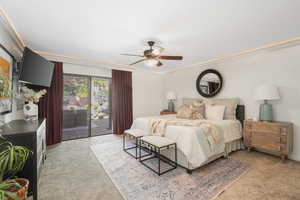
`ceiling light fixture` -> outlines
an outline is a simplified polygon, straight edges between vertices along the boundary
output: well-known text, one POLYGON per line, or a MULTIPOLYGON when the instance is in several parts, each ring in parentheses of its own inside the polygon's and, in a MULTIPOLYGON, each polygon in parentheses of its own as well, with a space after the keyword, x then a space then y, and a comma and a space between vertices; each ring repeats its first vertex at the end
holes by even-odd
POLYGON ((144 65, 151 66, 155 66, 160 62, 156 59, 147 59, 144 63, 146 64, 144 65))
POLYGON ((157 55, 160 55, 164 50, 164 48, 160 47, 155 47, 154 49, 153 47, 152 54, 159 56, 157 55))

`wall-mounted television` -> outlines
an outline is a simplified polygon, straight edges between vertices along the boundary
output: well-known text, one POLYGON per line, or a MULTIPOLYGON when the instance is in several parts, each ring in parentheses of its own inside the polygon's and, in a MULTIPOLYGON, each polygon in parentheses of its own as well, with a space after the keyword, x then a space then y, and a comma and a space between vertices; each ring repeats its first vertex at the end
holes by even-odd
POLYGON ((33 51, 26 47, 25 47, 22 60, 19 81, 24 83, 27 85, 31 86, 32 88, 43 87, 50 87, 51 85, 52 77, 54 69, 54 64, 33 51))

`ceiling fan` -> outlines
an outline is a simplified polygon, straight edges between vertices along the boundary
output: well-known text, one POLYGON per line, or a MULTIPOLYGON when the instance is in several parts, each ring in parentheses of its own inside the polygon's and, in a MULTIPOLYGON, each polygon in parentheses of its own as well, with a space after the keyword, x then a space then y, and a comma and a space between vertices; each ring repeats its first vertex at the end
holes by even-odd
POLYGON ((160 55, 164 50, 164 48, 158 46, 154 46, 155 42, 153 41, 149 41, 147 42, 150 47, 150 49, 144 51, 143 55, 127 54, 122 54, 120 55, 130 56, 134 56, 144 58, 135 62, 130 64, 130 65, 134 65, 141 62, 145 62, 146 65, 151 66, 156 66, 158 67, 164 64, 160 61, 161 59, 168 60, 181 60, 184 58, 181 56, 168 56, 160 55))

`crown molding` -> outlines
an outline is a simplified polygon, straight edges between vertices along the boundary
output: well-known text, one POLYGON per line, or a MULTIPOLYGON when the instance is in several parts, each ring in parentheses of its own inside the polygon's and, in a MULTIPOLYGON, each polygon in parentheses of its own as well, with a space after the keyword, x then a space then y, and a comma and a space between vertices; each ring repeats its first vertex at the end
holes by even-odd
POLYGON ((15 44, 15 45, 18 49, 18 51, 22 52, 24 47, 26 46, 25 42, 22 39, 20 35, 17 31, 14 25, 11 20, 8 16, 4 9, 0 6, 0 23, 2 24, 9 36, 15 44))
MULTIPOLYGON (((300 36, 284 40, 275 42, 268 44, 255 48, 242 51, 232 54, 225 56, 216 57, 205 61, 195 63, 190 65, 180 66, 174 68, 170 70, 160 71, 150 70, 146 70, 158 74, 166 74, 178 71, 185 70, 197 67, 203 67, 213 63, 217 63, 224 62, 231 59, 239 57, 244 55, 256 53, 256 52, 281 46, 290 43, 300 41, 300 36)), ((72 64, 83 65, 93 67, 102 67, 111 69, 115 69, 127 71, 134 71, 138 68, 125 64, 119 64, 93 59, 70 56, 43 51, 33 50, 36 52, 48 58, 53 60, 60 61, 72 64)), ((19 33, 17 31, 12 21, 6 13, 4 9, 0 5, 0 23, 3 25, 10 37, 14 42, 17 48, 17 52, 22 52, 26 44, 19 33)))
POLYGON ((134 68, 129 65, 112 63, 110 62, 101 61, 96 59, 82 58, 83 57, 68 56, 60 54, 52 53, 44 51, 34 50, 37 53, 51 60, 59 61, 71 64, 88 66, 95 67, 101 67, 110 69, 114 69, 126 71, 135 71, 135 68, 134 68))
POLYGON ((300 41, 300 36, 298 37, 296 37, 285 40, 275 42, 268 44, 255 48, 242 51, 232 54, 226 56, 222 56, 210 59, 202 62, 198 62, 193 64, 184 66, 180 66, 176 67, 171 70, 168 70, 164 72, 166 73, 170 73, 178 71, 183 70, 189 69, 197 67, 203 67, 213 63, 217 63, 224 62, 231 59, 239 57, 245 55, 249 54, 253 54, 263 50, 272 49, 270 48, 278 47, 291 43, 300 41))

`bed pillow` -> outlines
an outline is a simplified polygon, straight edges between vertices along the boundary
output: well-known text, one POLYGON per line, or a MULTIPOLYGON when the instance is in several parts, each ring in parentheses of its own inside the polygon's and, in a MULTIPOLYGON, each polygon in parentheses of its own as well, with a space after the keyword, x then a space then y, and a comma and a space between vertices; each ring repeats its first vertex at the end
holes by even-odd
POLYGON ((205 99, 204 101, 206 105, 224 105, 226 107, 225 110, 224 119, 227 120, 235 120, 236 118, 236 112, 237 106, 240 102, 239 98, 225 98, 223 99, 205 99))
POLYGON ((204 119, 205 113, 205 104, 203 103, 197 102, 199 101, 194 101, 192 105, 192 109, 193 113, 192 114, 192 118, 190 118, 195 120, 198 119, 204 119))
POLYGON ((225 108, 227 108, 223 105, 206 105, 205 111, 205 115, 207 120, 223 120, 224 118, 225 108))
POLYGON ((180 106, 177 112, 177 116, 175 117, 179 118, 186 119, 191 119, 192 117, 193 112, 192 105, 183 105, 181 106, 180 106))

